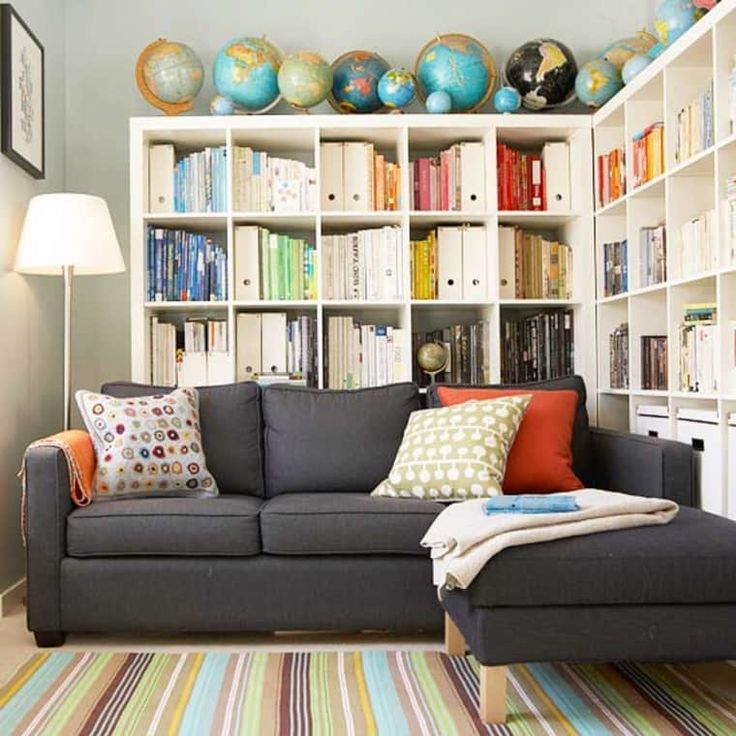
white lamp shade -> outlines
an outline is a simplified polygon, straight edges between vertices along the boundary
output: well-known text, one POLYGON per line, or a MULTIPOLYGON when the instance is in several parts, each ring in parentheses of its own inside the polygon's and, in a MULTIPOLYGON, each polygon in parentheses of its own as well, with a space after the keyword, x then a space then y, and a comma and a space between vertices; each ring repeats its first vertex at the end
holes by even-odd
POLYGON ((84 275, 117 273, 126 270, 108 207, 104 199, 93 195, 70 193, 56 193, 35 196, 30 200, 21 235, 15 262, 15 270, 22 273, 56 275, 61 274, 64 266, 73 266, 75 275, 84 275))

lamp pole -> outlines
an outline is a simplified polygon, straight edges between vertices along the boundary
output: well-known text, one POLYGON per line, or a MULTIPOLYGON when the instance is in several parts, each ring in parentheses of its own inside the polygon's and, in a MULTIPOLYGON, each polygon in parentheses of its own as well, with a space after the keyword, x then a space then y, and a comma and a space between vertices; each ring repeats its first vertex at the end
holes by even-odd
POLYGON ((71 264, 63 266, 64 290, 64 405, 64 430, 70 429, 71 421, 71 317, 72 295, 72 283, 74 268, 71 264))

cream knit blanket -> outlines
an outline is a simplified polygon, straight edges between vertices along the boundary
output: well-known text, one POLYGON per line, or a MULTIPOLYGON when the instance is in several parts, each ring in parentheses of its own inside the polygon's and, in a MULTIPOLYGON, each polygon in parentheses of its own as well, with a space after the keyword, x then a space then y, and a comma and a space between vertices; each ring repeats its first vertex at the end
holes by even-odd
POLYGON ((483 509, 484 499, 466 501, 450 505, 438 516, 421 541, 422 546, 430 549, 434 570, 434 582, 440 589, 467 588, 482 569, 496 554, 509 547, 620 529, 669 523, 678 513, 678 505, 670 500, 642 497, 595 489, 584 489, 563 495, 574 495, 580 508, 576 512, 540 514, 509 514, 485 515, 483 509))

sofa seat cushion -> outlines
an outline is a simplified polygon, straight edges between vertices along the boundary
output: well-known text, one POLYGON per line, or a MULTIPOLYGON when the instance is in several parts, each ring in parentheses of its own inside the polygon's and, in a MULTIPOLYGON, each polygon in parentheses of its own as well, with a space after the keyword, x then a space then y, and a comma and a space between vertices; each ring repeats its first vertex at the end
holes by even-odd
POLYGON ((258 516, 263 500, 241 495, 225 495, 207 499, 173 498, 111 500, 76 509, 69 514, 67 521, 67 546, 69 556, 76 557, 145 556, 252 556, 261 552, 258 516))
POLYGON ((505 549, 488 563, 464 594, 477 607, 526 606, 736 603, 736 522, 695 509, 681 506, 678 516, 668 525, 620 530, 505 549))
POLYGON ((434 519, 442 510, 442 505, 434 502, 414 499, 381 498, 359 493, 317 493, 283 494, 267 501, 263 507, 260 519, 264 553, 279 555, 348 554, 392 554, 427 555, 427 551, 420 546, 420 541, 434 519))

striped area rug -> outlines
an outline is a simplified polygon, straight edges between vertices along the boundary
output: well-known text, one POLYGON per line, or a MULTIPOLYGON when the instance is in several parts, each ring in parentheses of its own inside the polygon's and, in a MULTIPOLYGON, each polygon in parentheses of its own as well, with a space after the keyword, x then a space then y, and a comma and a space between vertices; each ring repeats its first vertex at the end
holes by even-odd
POLYGON ((587 734, 662 735, 668 734, 736 734, 736 668, 724 663, 704 666, 584 665, 535 665, 510 667, 508 695, 509 718, 505 726, 486 727, 477 717, 478 665, 472 658, 448 657, 438 652, 400 652, 368 651, 356 653, 141 653, 133 654, 57 652, 34 655, 0 691, 0 735, 147 735, 228 736, 232 734, 305 736, 422 735, 516 734, 523 735, 587 734))

